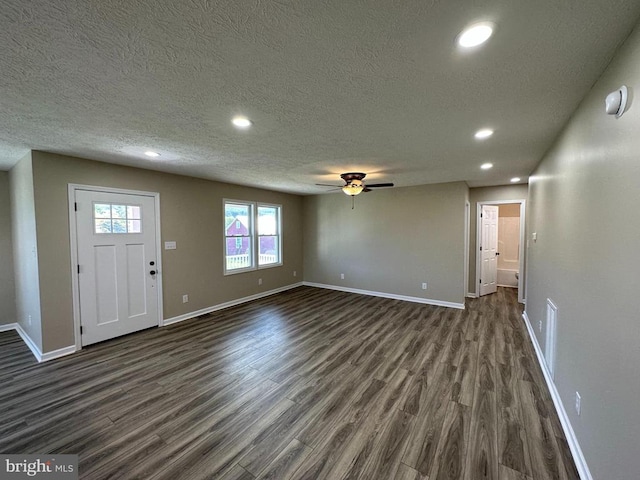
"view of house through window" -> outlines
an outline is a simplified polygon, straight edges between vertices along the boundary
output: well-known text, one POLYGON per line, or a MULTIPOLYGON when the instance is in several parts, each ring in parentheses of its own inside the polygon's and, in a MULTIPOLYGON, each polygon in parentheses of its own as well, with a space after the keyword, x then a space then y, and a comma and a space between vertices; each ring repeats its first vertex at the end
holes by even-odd
POLYGON ((266 205, 249 202, 224 200, 225 228, 225 273, 232 273, 270 266, 276 266, 281 264, 281 205, 266 205))
POLYGON ((226 258, 226 271, 250 269, 254 267, 252 251, 252 228, 253 204, 249 203, 231 203, 225 202, 225 224, 226 250, 225 254, 226 258))

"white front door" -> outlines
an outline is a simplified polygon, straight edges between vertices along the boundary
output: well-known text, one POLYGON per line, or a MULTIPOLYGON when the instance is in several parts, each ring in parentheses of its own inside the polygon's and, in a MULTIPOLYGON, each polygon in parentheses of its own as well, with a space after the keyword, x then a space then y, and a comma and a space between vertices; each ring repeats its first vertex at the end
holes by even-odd
POLYGON ((497 266, 498 226, 499 206, 483 205, 481 212, 481 243, 479 247, 480 251, 481 264, 480 283, 480 296, 497 292, 497 266))
POLYGON ((81 344, 87 345, 158 325, 159 320, 157 270, 158 264, 156 256, 157 252, 155 197, 85 190, 75 190, 79 296, 80 302, 81 344))

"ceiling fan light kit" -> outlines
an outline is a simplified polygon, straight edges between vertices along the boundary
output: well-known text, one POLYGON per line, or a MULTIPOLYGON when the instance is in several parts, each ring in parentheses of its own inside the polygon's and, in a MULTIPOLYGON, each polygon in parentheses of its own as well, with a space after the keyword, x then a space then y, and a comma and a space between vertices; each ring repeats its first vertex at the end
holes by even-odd
MULTIPOLYGON (((394 187, 394 183, 388 183, 372 184, 366 185, 363 181, 367 174, 360 172, 350 172, 339 175, 345 181, 345 185, 335 187, 340 189, 347 195, 352 197, 352 210, 353 208, 353 201, 355 196, 363 192, 370 192, 372 188, 394 187)), ((331 186, 333 185, 319 184, 315 184, 321 186, 331 186)))
POLYGON ((354 196, 359 194, 364 190, 364 186, 362 182, 363 181, 355 180, 350 183, 342 187, 342 191, 347 195, 354 196))

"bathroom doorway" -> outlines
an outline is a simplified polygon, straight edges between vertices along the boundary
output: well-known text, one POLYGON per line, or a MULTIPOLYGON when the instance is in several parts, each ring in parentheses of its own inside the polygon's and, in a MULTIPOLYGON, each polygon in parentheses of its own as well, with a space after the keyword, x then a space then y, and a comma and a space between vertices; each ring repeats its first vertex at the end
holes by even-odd
POLYGON ((476 283, 478 290, 478 296, 495 291, 490 288, 482 288, 482 272, 484 267, 486 277, 490 278, 498 286, 513 288, 518 288, 518 301, 524 304, 524 272, 525 264, 524 260, 525 200, 510 200, 506 201, 490 201, 478 202, 477 206, 476 273, 476 283), (483 262, 487 254, 483 255, 483 242, 488 241, 483 236, 483 207, 492 206, 498 209, 497 230, 497 245, 494 262, 483 262), (492 268, 491 272, 486 273, 487 268, 492 268))
POLYGON ((505 204, 498 206, 499 210, 498 221, 498 249, 499 255, 497 261, 497 285, 504 287, 518 288, 518 284, 520 269, 519 261, 520 259, 519 251, 520 241, 520 204, 505 204))

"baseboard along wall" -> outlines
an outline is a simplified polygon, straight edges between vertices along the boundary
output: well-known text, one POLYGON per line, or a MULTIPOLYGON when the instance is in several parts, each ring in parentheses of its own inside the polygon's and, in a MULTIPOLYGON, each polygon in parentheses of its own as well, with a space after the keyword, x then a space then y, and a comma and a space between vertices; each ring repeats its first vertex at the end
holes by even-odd
POLYGON ((522 315, 539 363, 557 412, 579 474, 582 480, 593 480, 593 479, 575 433, 549 370, 541 348, 527 314, 525 310, 522 315))
POLYGON ((462 303, 449 302, 431 299, 380 292, 332 285, 309 282, 304 281, 303 285, 312 287, 328 289, 350 293, 393 299, 431 305, 448 307, 450 308, 465 309, 465 305, 462 303))
POLYGON ((278 288, 233 300, 184 314, 166 319, 161 322, 161 326, 166 326, 194 318, 206 314, 238 305, 255 300, 269 296, 302 286, 302 282, 297 283, 278 288))
POLYGON ((26 332, 19 323, 11 323, 13 324, 0 325, 0 332, 5 331, 14 330, 16 331, 33 354, 38 362, 45 362, 51 360, 77 352, 75 345, 69 346, 49 352, 43 353, 37 345, 26 332))

